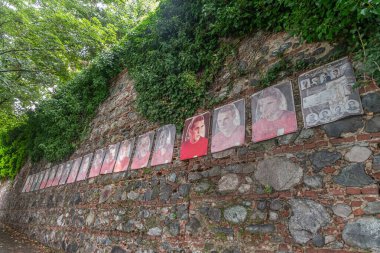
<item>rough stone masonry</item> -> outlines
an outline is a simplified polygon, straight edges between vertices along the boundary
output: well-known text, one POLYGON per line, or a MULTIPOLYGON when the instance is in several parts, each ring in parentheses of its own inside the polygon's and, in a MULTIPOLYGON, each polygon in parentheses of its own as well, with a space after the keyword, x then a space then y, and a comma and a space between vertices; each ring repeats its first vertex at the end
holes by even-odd
MULTIPOLYGON (((110 252, 114 253, 137 252, 211 252, 231 253, 246 252, 304 252, 317 253, 380 252, 380 201, 379 192, 380 170, 380 90, 373 84, 361 89, 361 93, 365 114, 340 120, 323 126, 310 129, 302 129, 302 122, 298 122, 299 132, 255 144, 250 142, 251 125, 247 124, 246 145, 216 154, 185 161, 178 160, 180 142, 178 133, 173 163, 131 172, 105 175, 93 179, 34 192, 19 194, 27 175, 48 168, 51 164, 42 163, 37 166, 25 165, 13 185, 3 186, 0 196, 1 220, 9 225, 26 233, 31 237, 58 250, 69 252, 110 252)), ((313 62, 329 58, 336 49, 333 45, 323 43, 305 44, 286 34, 258 34, 240 41, 238 55, 228 60, 211 89, 210 96, 226 97, 220 105, 242 98, 247 98, 256 91, 255 84, 262 74, 280 59, 276 56, 280 50, 285 57, 313 62)), ((123 72, 113 80, 111 95, 99 108, 97 115, 90 125, 90 134, 70 159, 84 155, 96 149, 154 129, 159 125, 148 122, 137 114, 134 103, 136 94, 127 73, 123 72)), ((299 72, 290 78, 293 83, 297 113, 297 118, 301 119, 296 78, 299 72)))

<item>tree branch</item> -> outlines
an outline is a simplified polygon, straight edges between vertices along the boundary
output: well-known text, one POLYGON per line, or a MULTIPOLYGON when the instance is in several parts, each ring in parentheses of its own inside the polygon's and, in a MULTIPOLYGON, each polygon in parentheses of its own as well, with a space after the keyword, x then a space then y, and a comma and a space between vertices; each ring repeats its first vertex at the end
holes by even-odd
POLYGON ((0 73, 9 72, 41 72, 37 70, 20 69, 11 69, 9 70, 0 70, 0 73))

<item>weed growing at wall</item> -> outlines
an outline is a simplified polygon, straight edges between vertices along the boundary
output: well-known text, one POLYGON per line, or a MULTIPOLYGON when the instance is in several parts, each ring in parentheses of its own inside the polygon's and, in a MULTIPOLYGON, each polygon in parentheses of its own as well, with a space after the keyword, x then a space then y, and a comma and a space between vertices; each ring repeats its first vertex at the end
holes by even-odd
MULTIPOLYGON (((274 32, 285 31, 298 36, 307 41, 333 41, 347 45, 346 53, 353 53, 358 61, 363 62, 359 70, 362 75, 366 74, 366 80, 380 80, 380 54, 379 50, 380 20, 380 3, 368 0, 318 0, 314 1, 272 0, 247 0, 235 1, 213 0, 167 0, 162 2, 157 10, 128 34, 116 47, 100 55, 88 68, 66 84, 58 88, 55 94, 52 98, 41 103, 35 111, 30 113, 27 122, 17 130, 10 131, 3 136, 0 153, 0 171, 9 171, 2 176, 14 175, 28 154, 35 162, 43 158, 49 161, 57 161, 65 158, 73 152, 82 137, 86 135, 86 127, 92 118, 98 105, 108 96, 108 81, 126 67, 135 80, 135 87, 138 93, 137 101, 139 111, 150 120, 162 123, 174 123, 181 127, 185 118, 192 116, 197 109, 211 103, 213 99, 207 97, 207 90, 231 49, 232 45, 226 45, 221 42, 220 38, 245 36, 258 30, 274 32)), ((284 59, 273 67, 261 81, 261 86, 268 86, 291 63, 284 59)), ((299 70, 307 65, 299 63, 290 68, 299 70)))

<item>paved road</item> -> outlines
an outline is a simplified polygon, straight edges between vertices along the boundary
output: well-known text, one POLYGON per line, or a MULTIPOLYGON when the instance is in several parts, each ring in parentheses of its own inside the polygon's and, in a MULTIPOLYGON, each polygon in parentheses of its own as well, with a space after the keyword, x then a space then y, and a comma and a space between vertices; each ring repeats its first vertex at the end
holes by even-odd
POLYGON ((30 240, 24 235, 0 223, 0 253, 41 253, 54 252, 47 248, 42 245, 30 240))

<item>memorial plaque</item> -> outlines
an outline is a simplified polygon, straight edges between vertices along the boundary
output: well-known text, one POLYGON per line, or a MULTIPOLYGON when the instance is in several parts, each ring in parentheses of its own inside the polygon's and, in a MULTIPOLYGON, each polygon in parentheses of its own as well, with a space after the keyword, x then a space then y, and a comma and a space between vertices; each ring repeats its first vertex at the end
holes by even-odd
POLYGON ((29 175, 26 180, 22 190, 22 192, 26 192, 26 191, 28 188, 31 178, 31 176, 29 175))
POLYGON ((28 176, 30 179, 27 186, 26 187, 25 192, 30 192, 30 190, 32 186, 34 178, 34 175, 30 175, 28 176))
POLYGON ((120 144, 121 143, 119 143, 110 145, 109 146, 107 150, 106 153, 101 169, 101 174, 107 174, 112 173, 113 170, 116 162, 117 152, 119 148, 120 144))
POLYGON ((49 179, 48 180, 45 188, 47 188, 51 186, 53 182, 58 166, 57 165, 53 167, 52 167, 50 171, 49 179))
POLYGON ((215 109, 213 113, 212 135, 211 142, 211 153, 219 152, 230 148, 243 145, 245 141, 245 103, 244 99, 242 99, 215 109))
POLYGON ((207 112, 200 115, 195 116, 186 120, 182 136, 180 156, 180 160, 184 160, 202 156, 207 155, 208 140, 210 120, 210 112, 207 112))
POLYGON ((327 123, 352 115, 359 115, 363 113, 362 106, 358 90, 353 88, 356 81, 351 64, 346 57, 300 75, 298 79, 301 97, 302 111, 305 128, 308 128, 327 123))
POLYGON ((65 167, 64 168, 65 164, 60 164, 58 167, 57 171, 52 184, 51 186, 57 186, 59 183, 65 167))
POLYGON ((89 175, 88 177, 91 178, 98 176, 100 173, 101 168, 105 154, 105 150, 103 149, 98 149, 95 153, 93 162, 92 163, 89 175))
POLYGON ((175 137, 176 133, 176 129, 174 125, 170 124, 159 128, 157 131, 155 145, 151 161, 151 165, 153 166, 170 163, 172 161, 174 145, 175 137))
POLYGON ((59 185, 63 185, 66 184, 68 178, 71 171, 71 169, 72 161, 69 161, 65 163, 64 166, 63 172, 61 178, 59 182, 59 185))
POLYGON ((37 179, 37 174, 33 174, 32 176, 31 174, 31 179, 29 187, 27 188, 27 192, 29 192, 33 191, 33 188, 35 184, 35 182, 37 179))
POLYGON ((45 172, 44 177, 40 186, 40 189, 44 189, 46 186, 50 173, 50 169, 49 169, 45 170, 45 172))
POLYGON ((93 155, 93 153, 92 153, 85 155, 82 159, 82 160, 78 175, 77 176, 76 181, 81 181, 86 179, 87 178, 87 174, 90 166, 93 155))
POLYGON ((153 139, 154 135, 154 131, 151 131, 143 135, 139 136, 136 142, 136 149, 133 158, 131 168, 132 170, 137 169, 143 168, 148 166, 148 163, 152 147, 153 139))
POLYGON ((251 98, 252 120, 252 141, 257 142, 270 139, 297 131, 297 123, 293 96, 292 85, 290 81, 285 81, 275 85, 264 89, 259 92, 252 95, 251 98))
POLYGON ((82 160, 82 157, 80 157, 74 160, 75 161, 70 161, 71 165, 71 169, 68 177, 66 182, 67 184, 75 182, 79 171, 82 160))
POLYGON ((125 171, 127 170, 131 160, 131 157, 134 144, 134 137, 133 139, 125 140, 122 142, 121 142, 116 162, 114 169, 114 173, 125 171))

